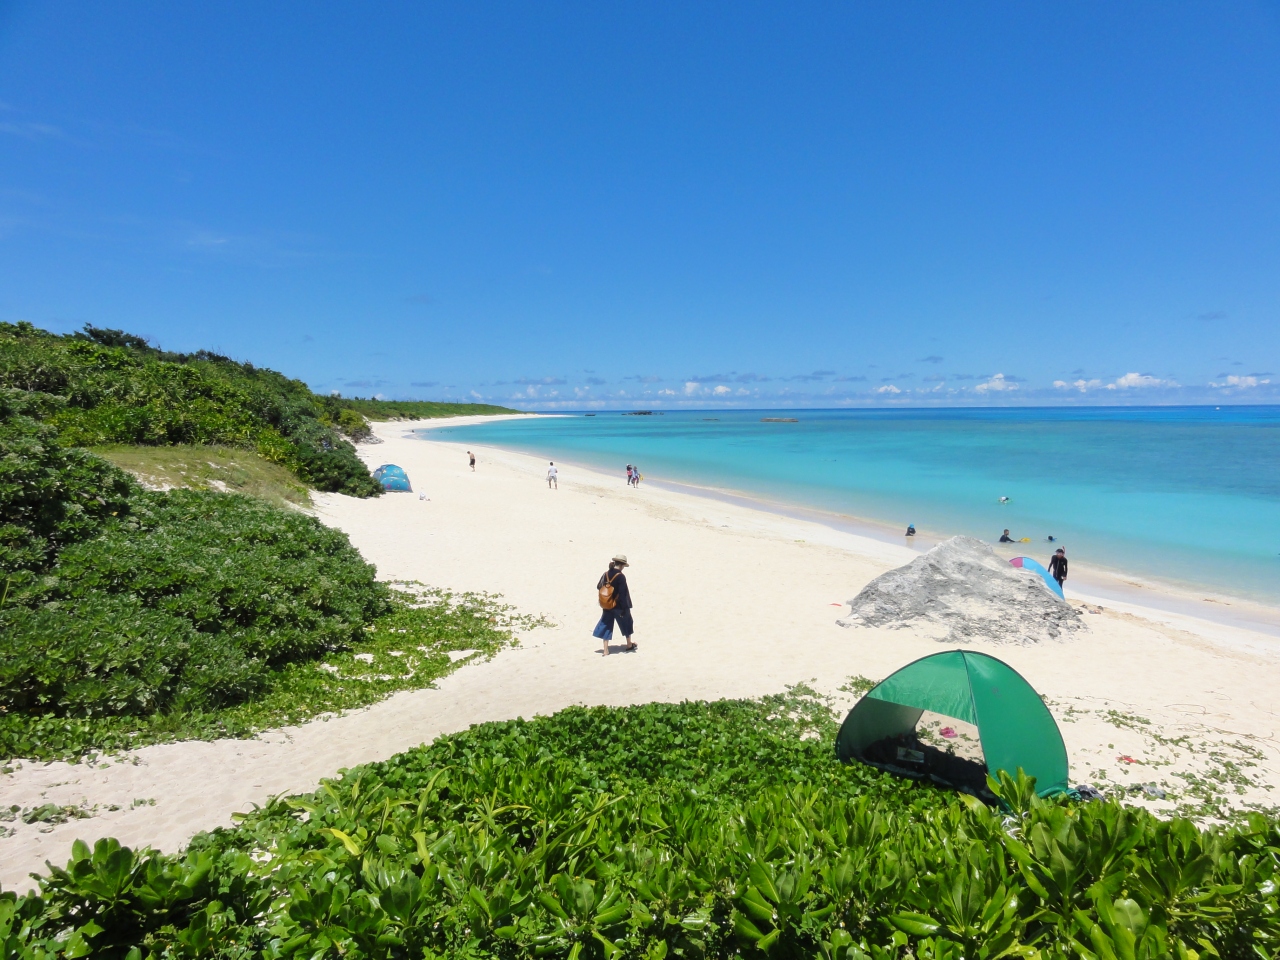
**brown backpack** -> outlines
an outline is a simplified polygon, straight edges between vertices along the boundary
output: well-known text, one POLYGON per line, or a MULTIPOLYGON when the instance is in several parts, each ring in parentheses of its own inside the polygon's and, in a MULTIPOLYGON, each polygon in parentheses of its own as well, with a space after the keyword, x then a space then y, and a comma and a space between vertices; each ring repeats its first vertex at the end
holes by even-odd
POLYGON ((611 579, 606 573, 605 582, 601 584, 598 590, 598 599, 600 607, 605 610, 614 609, 616 605, 616 599, 613 581, 619 574, 615 572, 611 579))

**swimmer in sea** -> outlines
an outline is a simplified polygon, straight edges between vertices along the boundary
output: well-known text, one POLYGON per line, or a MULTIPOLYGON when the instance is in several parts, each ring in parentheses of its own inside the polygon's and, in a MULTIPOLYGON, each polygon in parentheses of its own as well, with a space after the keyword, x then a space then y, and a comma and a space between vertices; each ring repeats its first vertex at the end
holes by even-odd
POLYGON ((916 530, 913 523, 910 523, 907 528, 905 535, 907 537, 912 537, 916 535, 916 530))
POLYGON ((1009 543, 1016 542, 1011 538, 1009 529, 1005 529, 999 539, 999 543, 1009 543))

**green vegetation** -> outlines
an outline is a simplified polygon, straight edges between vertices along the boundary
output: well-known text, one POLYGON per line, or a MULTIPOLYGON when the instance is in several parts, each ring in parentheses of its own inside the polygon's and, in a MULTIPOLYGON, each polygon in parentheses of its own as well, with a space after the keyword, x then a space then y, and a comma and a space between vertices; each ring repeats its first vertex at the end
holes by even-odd
POLYGON ((310 502, 307 488, 284 466, 266 461, 251 451, 216 445, 184 445, 162 447, 117 445, 95 448, 91 451, 137 478, 148 487, 164 489, 176 488, 241 493, 280 506, 308 506, 310 502))
POLYGON ((778 958, 1040 958, 1271 957, 1280 949, 1276 886, 1280 832, 1259 815, 1243 827, 1212 833, 1105 801, 1078 805, 1040 801, 1027 780, 995 783, 1006 810, 833 760, 833 724, 823 704, 799 694, 758 701, 570 709, 543 720, 486 724, 377 764, 351 769, 310 796, 278 800, 244 817, 239 827, 198 836, 181 857, 126 849, 109 840, 76 845, 68 867, 51 871, 34 895, 0 898, 0 936, 9 957, 453 957, 637 958, 767 956, 778 958))
POLYGON ((452 403, 429 401, 392 401, 357 398, 337 398, 337 403, 343 408, 353 412, 368 420, 379 421, 406 419, 426 419, 457 416, 517 414, 523 411, 493 405, 473 403, 452 403))
MULTIPOLYGON (((406 584, 386 593, 388 611, 366 626, 340 648, 307 658, 274 663, 255 662, 254 685, 235 700, 236 687, 224 682, 214 686, 216 706, 196 700, 207 689, 197 686, 195 698, 182 685, 199 664, 183 660, 187 670, 138 711, 85 716, 66 709, 86 696, 78 685, 55 708, 0 713, 0 758, 73 759, 175 740, 241 737, 326 714, 368 706, 397 691, 426 688, 464 663, 487 658, 513 642, 513 629, 536 627, 541 621, 512 614, 509 608, 484 595, 456 595, 406 584)), ((88 650, 103 656, 95 676, 98 685, 136 693, 135 703, 158 671, 144 672, 140 680, 131 653, 146 642, 136 627, 148 625, 144 616, 125 626, 133 632, 88 650)), ((32 666, 23 656, 36 657, 20 644, 12 655, 0 649, 0 698, 17 696, 11 678, 32 666)), ((85 642, 68 651, 66 643, 57 650, 64 663, 79 654, 71 669, 83 662, 85 642)), ((36 674, 47 685, 50 679, 48 669, 36 674)))
POLYGON ((341 420, 342 405, 316 396, 301 381, 204 351, 191 354, 170 353, 153 348, 140 338, 118 331, 86 327, 83 333, 66 336, 53 335, 26 323, 0 323, 0 388, 53 395, 61 400, 40 415, 55 428, 63 446, 216 444, 252 450, 271 462, 283 464, 304 482, 319 489, 359 496, 377 495, 381 490, 342 433, 363 430, 363 418, 351 411, 341 420))
POLYGON ((307 515, 241 495, 192 490, 146 491, 113 465, 82 450, 63 447, 50 420, 66 407, 62 397, 2 389, 0 404, 0 636, 0 757, 58 758, 182 737, 243 735, 270 725, 372 702, 398 689, 427 685, 451 668, 450 650, 471 649, 487 655, 509 640, 513 618, 488 600, 390 589, 344 536, 307 515))

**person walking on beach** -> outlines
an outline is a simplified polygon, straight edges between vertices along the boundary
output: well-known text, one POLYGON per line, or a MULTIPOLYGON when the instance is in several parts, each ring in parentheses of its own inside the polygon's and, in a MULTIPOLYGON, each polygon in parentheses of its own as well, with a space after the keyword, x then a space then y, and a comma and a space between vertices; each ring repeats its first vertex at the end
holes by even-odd
POLYGON ((549 462, 549 468, 546 475, 547 484, 549 489, 558 489, 558 470, 553 461, 549 462))
POLYGON ((626 466, 626 481, 629 488, 632 484, 633 476, 633 466, 629 462, 626 466))
POLYGON ((602 609, 601 620, 595 632, 603 641, 603 655, 607 656, 610 652, 609 643, 615 622, 626 640, 625 651, 633 651, 637 648, 633 640, 634 626, 631 611, 632 603, 625 575, 623 571, 629 564, 624 554, 617 554, 611 560, 608 568, 598 581, 597 588, 599 603, 602 609))
POLYGON ((1048 565, 1048 571, 1054 578, 1061 589, 1067 576, 1068 564, 1064 548, 1059 548, 1051 559, 1048 565))
POLYGON ((632 466, 631 483, 633 487, 637 488, 641 479, 641 475, 637 464, 632 466))
POLYGON ((470 451, 467 451, 469 459, 470 467, 473 472, 475 471, 476 459, 474 453, 470 451))

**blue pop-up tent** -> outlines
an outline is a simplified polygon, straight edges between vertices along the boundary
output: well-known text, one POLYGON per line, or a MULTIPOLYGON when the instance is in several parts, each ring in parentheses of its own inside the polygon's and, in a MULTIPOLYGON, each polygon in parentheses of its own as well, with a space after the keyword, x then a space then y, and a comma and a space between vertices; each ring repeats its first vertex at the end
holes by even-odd
POLYGON ((408 477, 403 468, 392 464, 384 464, 375 470, 372 475, 383 487, 387 491, 412 492, 412 488, 408 477))
POLYGON ((1049 573, 1046 568, 1033 559, 1026 557, 1015 557, 1010 560, 1011 565, 1034 572, 1041 576, 1047 585, 1056 595, 1065 599, 1062 587, 1057 582, 1049 573))

